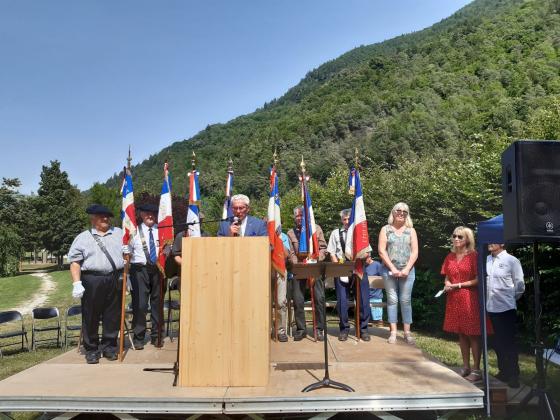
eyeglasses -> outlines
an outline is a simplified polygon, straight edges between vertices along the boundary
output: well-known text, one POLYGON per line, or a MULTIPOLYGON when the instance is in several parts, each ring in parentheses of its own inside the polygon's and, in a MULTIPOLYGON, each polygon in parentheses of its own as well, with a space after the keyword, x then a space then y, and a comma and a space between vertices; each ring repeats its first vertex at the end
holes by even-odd
POLYGON ((409 211, 398 209, 394 211, 395 213, 400 215, 401 214, 405 216, 409 215, 408 214, 408 212, 409 211))
POLYGON ((232 206, 232 209, 235 210, 243 210, 247 208, 247 206, 232 206))
POLYGON ((462 240, 464 239, 464 236, 462 235, 453 234, 452 237, 453 239, 457 239, 462 240))

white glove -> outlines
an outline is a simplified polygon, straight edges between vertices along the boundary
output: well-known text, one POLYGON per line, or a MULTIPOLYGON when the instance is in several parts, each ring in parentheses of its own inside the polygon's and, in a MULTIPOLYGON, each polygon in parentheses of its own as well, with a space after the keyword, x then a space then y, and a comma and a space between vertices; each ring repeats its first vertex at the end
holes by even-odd
POLYGON ((125 254, 129 254, 131 253, 130 249, 130 245, 123 245, 122 248, 122 253, 125 254))
POLYGON ((85 291, 85 289, 83 286, 81 281, 78 281, 73 283, 72 297, 77 299, 82 297, 85 291))

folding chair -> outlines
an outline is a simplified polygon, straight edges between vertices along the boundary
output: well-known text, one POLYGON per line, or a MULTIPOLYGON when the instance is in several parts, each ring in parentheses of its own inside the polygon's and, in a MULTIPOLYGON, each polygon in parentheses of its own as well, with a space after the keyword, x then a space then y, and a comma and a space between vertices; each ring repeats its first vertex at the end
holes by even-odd
POLYGON ((56 331, 57 335, 56 339, 57 343, 57 347, 61 346, 61 340, 62 336, 59 312, 58 308, 54 307, 44 307, 42 308, 36 308, 32 310, 32 349, 36 351, 37 342, 42 342, 53 341, 54 338, 37 339, 36 336, 38 332, 56 331), (37 320, 50 320, 55 319, 56 321, 56 325, 44 324, 44 326, 38 326, 37 320))
POLYGON ((179 290, 179 277, 173 277, 169 279, 168 286, 168 298, 164 302, 164 311, 167 311, 166 330, 166 336, 170 337, 170 341, 173 341, 172 332, 173 332, 172 325, 173 322, 179 322, 179 318, 176 316, 172 316, 174 311, 180 311, 180 301, 171 299, 171 292, 175 290, 179 290))
POLYGON ((69 338, 79 337, 78 346, 78 352, 80 351, 80 347, 82 342, 82 329, 81 318, 82 310, 81 305, 75 305, 68 308, 66 312, 65 319, 64 349, 67 350, 68 346, 68 342, 69 338), (69 323, 69 318, 75 317, 80 316, 80 320, 79 324, 72 323, 74 324, 69 323), (79 335, 69 335, 68 332, 79 331, 79 335))
MULTIPOLYGON (((23 318, 21 313, 17 311, 5 311, 0 313, 0 326, 3 324, 8 324, 14 322, 21 321, 21 330, 15 330, 0 332, 0 339, 3 339, 21 336, 21 349, 24 350, 24 338, 26 343, 25 347, 29 352, 29 346, 28 341, 27 332, 24 325, 23 318)), ((0 345, 0 358, 3 358, 2 347, 6 347, 14 345, 20 342, 13 342, 8 344, 0 345)))

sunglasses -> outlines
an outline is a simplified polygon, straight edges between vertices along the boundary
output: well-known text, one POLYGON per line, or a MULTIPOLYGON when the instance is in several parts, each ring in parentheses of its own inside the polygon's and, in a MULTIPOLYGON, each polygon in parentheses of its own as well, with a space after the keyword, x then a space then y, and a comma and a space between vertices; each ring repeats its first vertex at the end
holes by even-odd
POLYGON ((453 239, 457 239, 462 240, 464 239, 464 236, 462 235, 453 234, 452 237, 453 239))
POLYGON ((408 211, 404 210, 402 210, 399 209, 394 211, 396 214, 408 215, 408 211))

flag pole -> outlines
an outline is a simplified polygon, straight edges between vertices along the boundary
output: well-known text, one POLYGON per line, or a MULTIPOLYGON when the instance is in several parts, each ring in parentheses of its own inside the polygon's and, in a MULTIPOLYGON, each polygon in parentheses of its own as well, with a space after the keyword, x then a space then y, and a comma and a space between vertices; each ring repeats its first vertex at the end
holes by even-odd
MULTIPOLYGON (((315 303, 314 284, 315 280, 312 276, 307 279, 307 283, 310 290, 310 296, 311 300, 312 312, 313 332, 314 340, 317 341, 317 327, 316 310, 315 303)), ((306 211, 305 201, 306 199, 305 195, 307 190, 306 176, 305 164, 304 159, 302 154, 302 159, 300 164, 301 170, 301 174, 303 198, 303 211, 306 211)), ((307 214, 304 221, 310 222, 307 214)), ((311 227, 309 224, 309 232, 311 232, 311 227)), ((326 329, 326 326, 323 327, 326 329)))
MULTIPOLYGON (((130 254, 124 254, 124 263, 122 288, 121 301, 121 313, 119 337, 120 337, 119 344, 119 361, 123 363, 124 357, 124 335, 125 313, 126 295, 127 281, 129 269, 130 261, 130 254)), ((129 148, 127 160, 127 166, 123 170, 123 179, 126 179, 127 171, 130 171, 132 158, 131 157, 131 149, 129 144, 129 148)))
MULTIPOLYGON (((274 340, 278 343, 278 315, 279 311, 278 292, 278 273, 274 269, 271 263, 271 276, 274 276, 273 288, 274 298, 274 309, 273 313, 274 319, 274 340)), ((275 172, 276 172, 278 161, 277 156, 278 158, 276 147, 273 154, 273 167, 275 172)))
MULTIPOLYGON (((361 280, 357 274, 353 274, 354 280, 356 287, 355 322, 356 332, 356 336, 359 342, 361 338, 360 310, 361 300, 360 291, 361 293, 361 280)), ((359 164, 359 154, 357 146, 355 149, 354 164, 354 170, 357 171, 359 164)), ((356 194, 354 190, 353 195, 356 194)))

